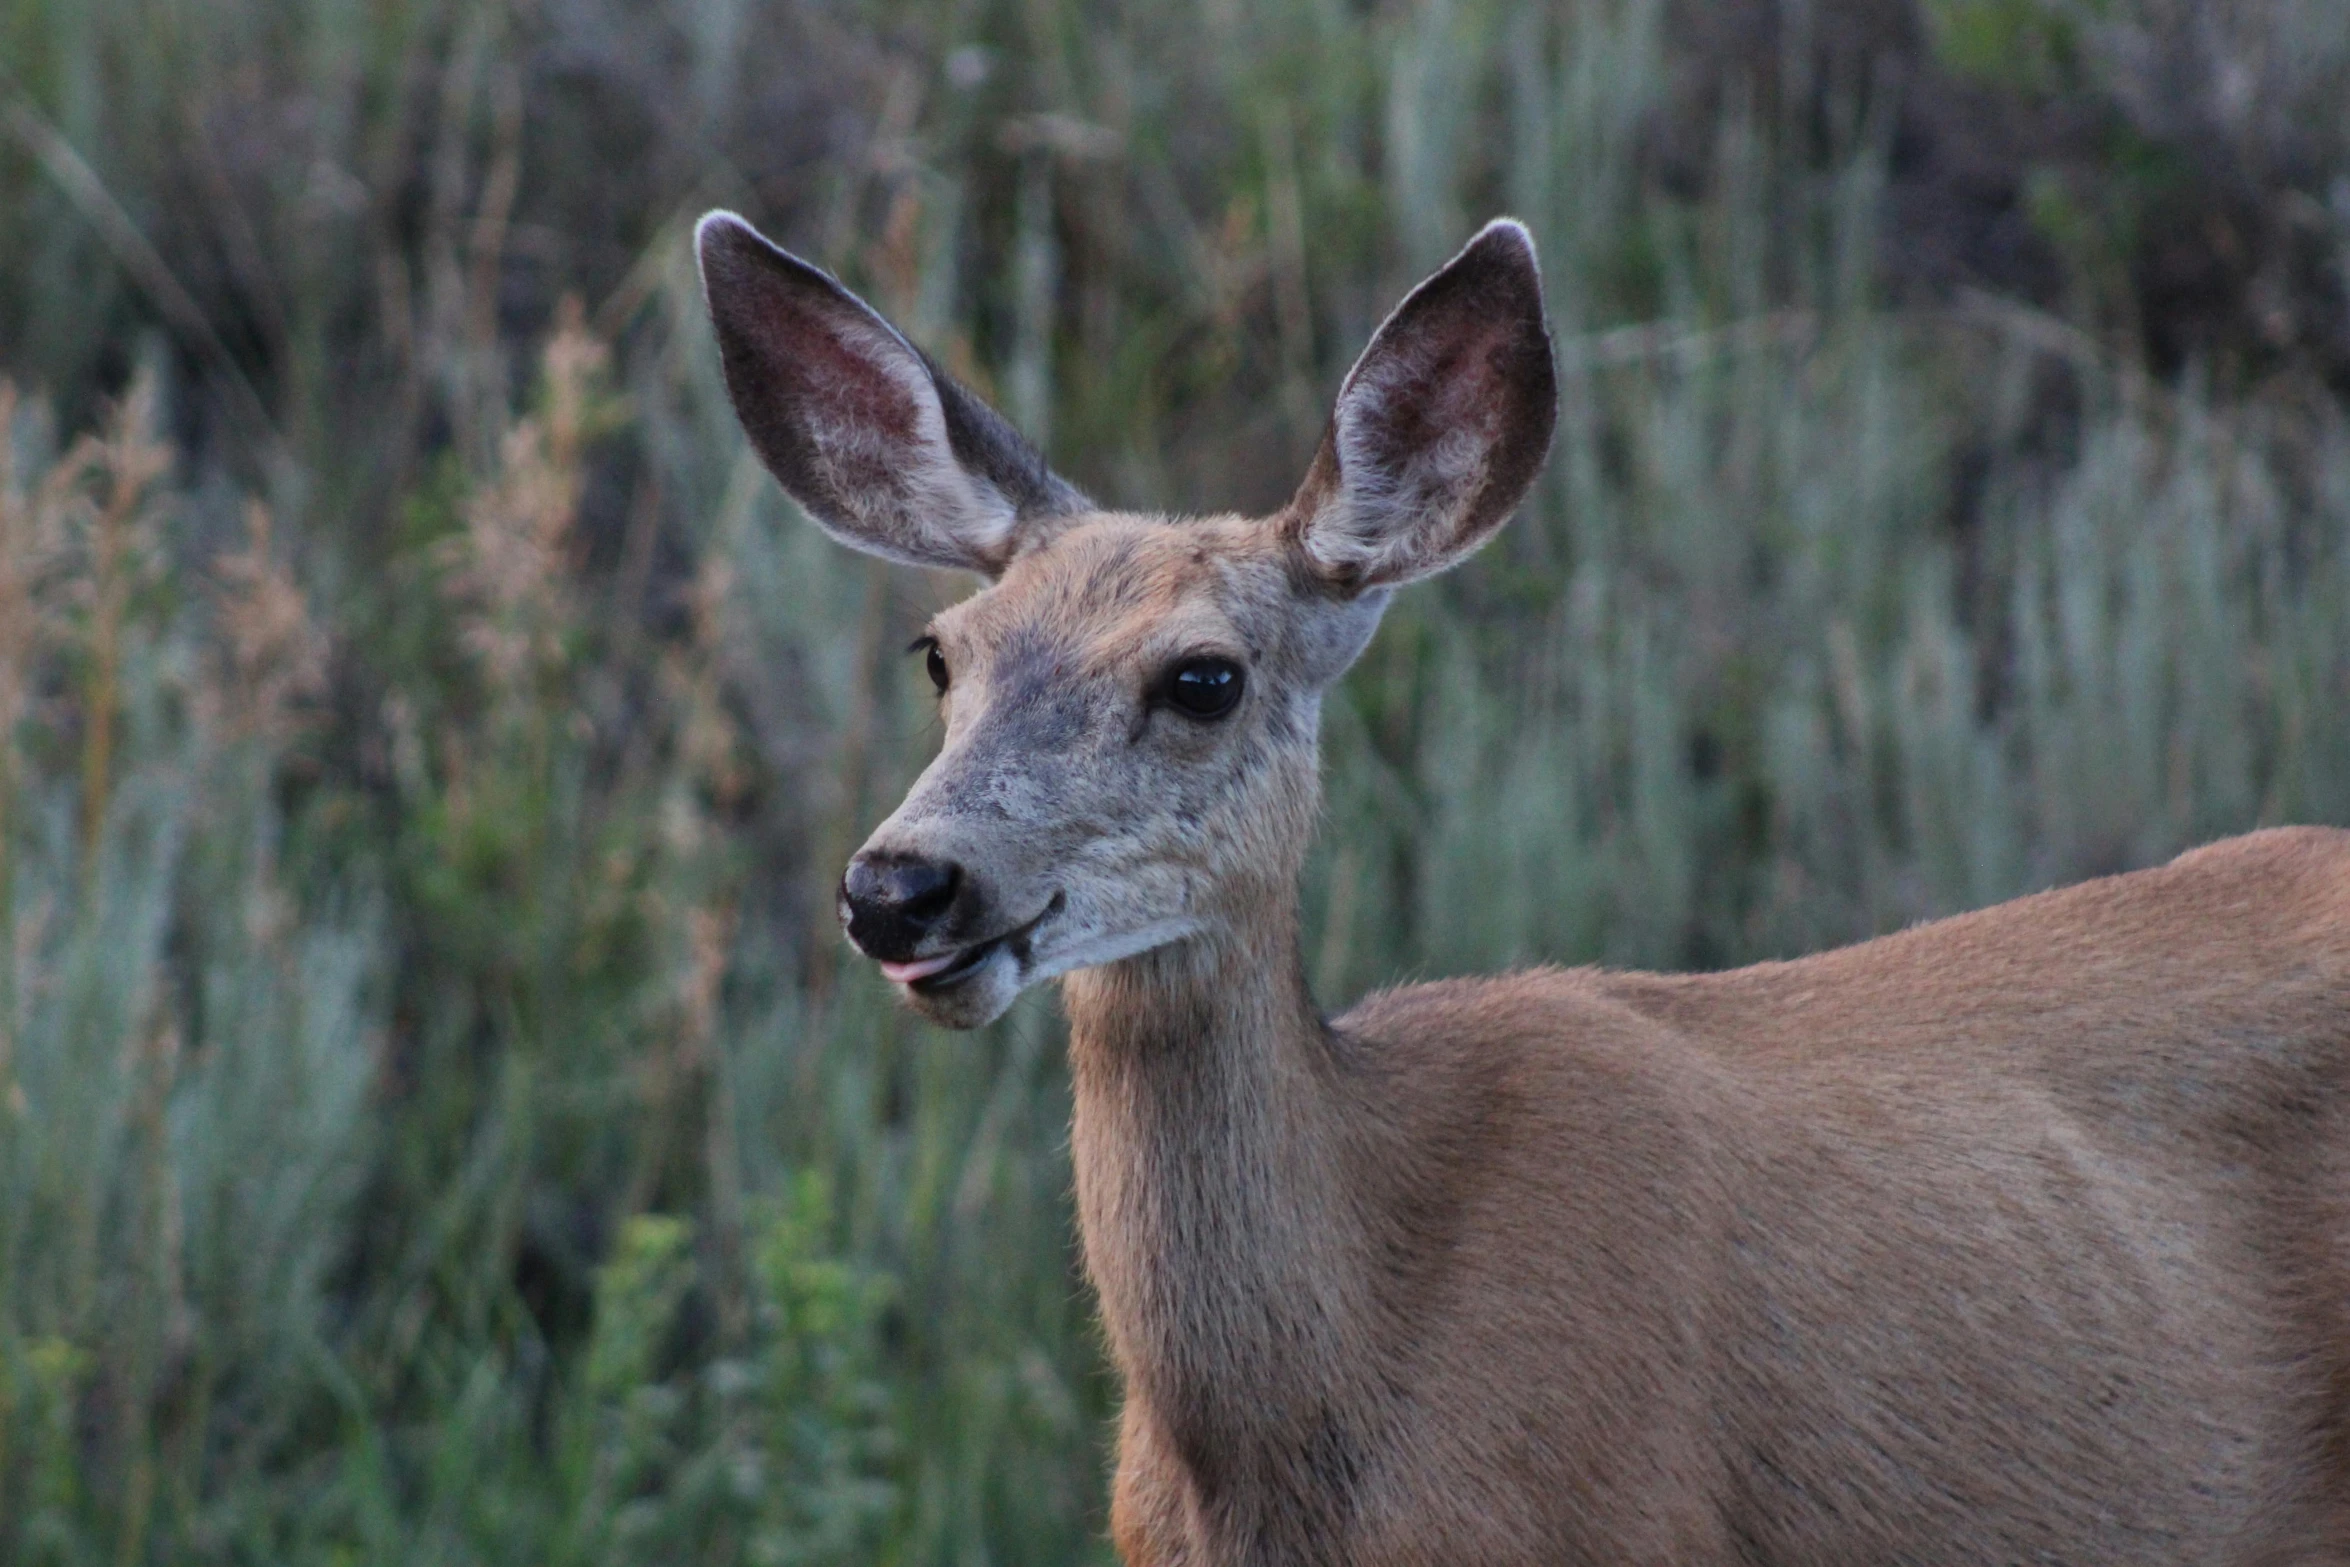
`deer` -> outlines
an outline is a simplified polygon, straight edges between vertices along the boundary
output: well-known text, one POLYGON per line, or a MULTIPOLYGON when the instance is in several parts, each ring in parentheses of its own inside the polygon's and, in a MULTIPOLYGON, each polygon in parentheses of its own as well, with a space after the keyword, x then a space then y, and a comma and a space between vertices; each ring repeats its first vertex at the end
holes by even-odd
POLYGON ((1559 967, 1393 988, 1326 1016, 1304 978, 1299 881, 1319 810, 1319 702, 1367 645, 1393 592, 1463 561, 1514 513, 1548 455, 1559 391, 1536 254, 1525 227, 1499 218, 1400 301, 1353 364, 1295 497, 1273 515, 1177 517, 1098 509, 997 414, 834 278, 715 211, 696 240, 725 385, 752 448, 809 519, 857 551, 984 578, 917 641, 944 722, 937 756, 847 865, 837 900, 847 938, 918 1015, 951 1029, 985 1026, 1029 986, 1055 979, 1067 1023, 1078 1238, 1122 1394, 1108 1528, 1130 1567, 1662 1564, 2350 1563, 2350 831, 2277 827, 2193 849, 2167 864, 2060 888, 1795 960, 1683 976, 1559 967))

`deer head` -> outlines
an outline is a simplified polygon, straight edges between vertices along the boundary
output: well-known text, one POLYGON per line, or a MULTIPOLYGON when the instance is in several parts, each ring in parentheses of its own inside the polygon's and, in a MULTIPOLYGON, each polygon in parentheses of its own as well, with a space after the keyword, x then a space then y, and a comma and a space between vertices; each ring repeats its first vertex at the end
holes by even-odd
POLYGON ((1267 909, 1294 922, 1294 889, 1317 803, 1317 728, 1321 695, 1366 646, 1392 589, 1460 562, 1503 524, 1540 468, 1555 418, 1555 382, 1533 245, 1518 223, 1496 220, 1394 310, 1342 384, 1329 428, 1295 498, 1272 517, 1175 518, 1096 510, 1001 419, 839 283, 721 211, 698 225, 700 264, 731 398, 755 449, 785 488, 833 537, 893 560, 977 571, 990 585, 935 617, 917 646, 938 689, 946 735, 940 753, 846 868, 839 904, 848 935, 926 1016, 952 1027, 990 1022, 1033 982, 1173 943, 1265 940, 1267 909))

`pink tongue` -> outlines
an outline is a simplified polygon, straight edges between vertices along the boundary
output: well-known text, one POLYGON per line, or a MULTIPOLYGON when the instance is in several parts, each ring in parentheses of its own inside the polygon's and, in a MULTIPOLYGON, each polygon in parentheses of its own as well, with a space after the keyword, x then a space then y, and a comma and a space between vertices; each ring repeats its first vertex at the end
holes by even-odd
POLYGON ((895 983, 910 983, 941 971, 952 965, 962 954, 952 952, 939 956, 905 962, 881 962, 878 966, 885 977, 895 983))

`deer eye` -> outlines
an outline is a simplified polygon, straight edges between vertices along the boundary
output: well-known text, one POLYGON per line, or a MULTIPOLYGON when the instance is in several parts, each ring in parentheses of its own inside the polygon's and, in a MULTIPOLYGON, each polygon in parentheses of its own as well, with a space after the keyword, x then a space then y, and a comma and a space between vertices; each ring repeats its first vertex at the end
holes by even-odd
POLYGON ((1229 660, 1213 656, 1188 659, 1173 668, 1166 689, 1166 699, 1175 709, 1194 719, 1211 720, 1223 717, 1235 707, 1246 683, 1241 667, 1229 660))
POLYGON ((935 638, 926 635, 916 639, 908 648, 909 652, 919 650, 925 653, 925 669, 937 692, 942 695, 946 693, 950 684, 950 674, 940 646, 935 638))

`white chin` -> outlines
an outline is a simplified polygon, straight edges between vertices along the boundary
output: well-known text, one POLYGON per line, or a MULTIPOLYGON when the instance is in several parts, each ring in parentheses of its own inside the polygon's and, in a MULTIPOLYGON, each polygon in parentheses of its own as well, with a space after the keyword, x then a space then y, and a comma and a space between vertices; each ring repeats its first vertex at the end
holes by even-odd
POLYGON ((1096 967, 1131 957, 1200 933, 1202 922, 1188 916, 1158 921, 1126 932, 1086 934, 1057 944, 1054 951, 1035 955, 1025 978, 1030 983, 1087 968, 1096 967))

